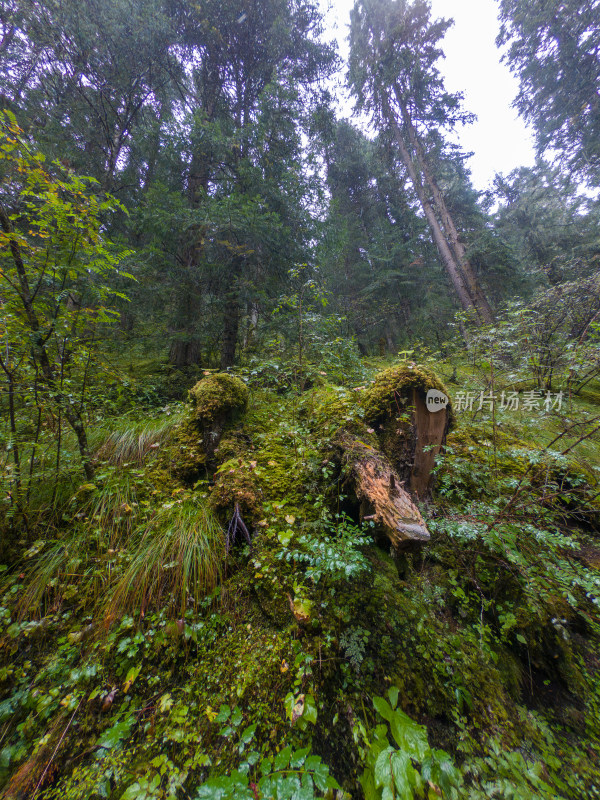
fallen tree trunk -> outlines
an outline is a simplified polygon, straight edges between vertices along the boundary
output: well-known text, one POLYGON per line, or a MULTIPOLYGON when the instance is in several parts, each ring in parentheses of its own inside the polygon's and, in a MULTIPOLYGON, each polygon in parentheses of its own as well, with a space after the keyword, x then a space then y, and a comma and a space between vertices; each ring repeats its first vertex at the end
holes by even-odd
POLYGON ((413 545, 427 542, 430 538, 430 534, 420 513, 393 467, 383 454, 349 434, 345 433, 339 436, 337 443, 342 453, 342 462, 348 482, 352 484, 353 491, 360 502, 360 512, 361 520, 373 520, 376 527, 387 536, 395 550, 402 550, 413 545))

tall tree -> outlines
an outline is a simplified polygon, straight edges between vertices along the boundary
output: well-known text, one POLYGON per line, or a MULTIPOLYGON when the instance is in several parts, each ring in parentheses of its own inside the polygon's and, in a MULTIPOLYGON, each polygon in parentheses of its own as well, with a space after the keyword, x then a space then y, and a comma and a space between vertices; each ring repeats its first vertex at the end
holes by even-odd
POLYGON ((430 8, 426 0, 357 0, 351 16, 349 82, 361 109, 368 111, 379 130, 388 130, 395 142, 428 223, 446 271, 463 309, 473 312, 482 323, 493 320, 493 312, 466 253, 466 249, 433 171, 425 144, 425 133, 430 127, 442 132, 472 118, 461 109, 461 96, 448 93, 435 63, 443 54, 438 44, 452 22, 445 20, 432 21, 430 8))
MULTIPOLYGON (((200 6, 178 1, 173 4, 183 65, 187 68, 186 80, 180 86, 181 97, 193 120, 186 194, 192 207, 198 210, 198 223, 186 255, 189 272, 195 273, 209 262, 220 272, 223 290, 221 367, 232 366, 243 307, 250 299, 247 290, 257 275, 264 286, 266 275, 278 271, 284 253, 290 267, 308 233, 299 222, 306 219, 307 191, 299 191, 304 179, 299 166, 302 159, 299 134, 313 99, 321 94, 320 82, 334 67, 333 49, 320 42, 321 18, 315 2, 300 0, 267 0, 238 3, 210 0, 200 6), (234 197, 236 203, 254 209, 248 218, 255 220, 257 207, 285 237, 267 255, 269 235, 259 248, 252 223, 244 236, 241 216, 223 233, 217 212, 219 200, 234 197), (216 239, 226 243, 226 253, 209 246, 216 239), (214 225, 203 211, 211 207, 217 214, 214 225)), ((179 337, 178 350, 185 345, 184 337, 179 337)))
POLYGON ((44 150, 53 157, 59 157, 75 171, 93 175, 106 190, 123 190, 118 178, 130 161, 132 141, 139 125, 160 116, 167 88, 176 76, 177 63, 170 52, 173 41, 171 23, 162 5, 151 0, 65 0, 59 3, 28 2, 24 0, 8 0, 0 6, 0 29, 3 33, 0 55, 7 68, 0 71, 0 89, 5 103, 17 114, 22 126, 30 129, 44 150))
POLYGON ((497 43, 508 47, 505 57, 513 72, 520 78, 520 90, 515 104, 526 120, 534 125, 540 156, 548 149, 558 151, 570 168, 596 185, 600 184, 600 2, 596 0, 500 0, 501 28, 497 43))
POLYGON ((600 252, 599 223, 600 205, 579 193, 579 183, 573 176, 539 159, 533 168, 517 168, 507 176, 495 176, 494 197, 498 205, 494 214, 494 228, 511 249, 531 283, 545 283, 546 279, 552 284, 581 277, 592 268, 600 252))

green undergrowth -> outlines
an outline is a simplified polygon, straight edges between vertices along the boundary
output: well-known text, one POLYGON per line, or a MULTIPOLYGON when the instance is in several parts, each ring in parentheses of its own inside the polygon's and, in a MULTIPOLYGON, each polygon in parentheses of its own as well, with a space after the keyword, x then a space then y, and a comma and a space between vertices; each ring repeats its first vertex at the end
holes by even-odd
MULTIPOLYGON (((178 406, 129 423, 105 420, 95 435, 97 478, 61 494, 60 514, 33 534, 19 561, 5 568, 0 609, 0 777, 5 797, 134 800, 193 798, 462 798, 466 800, 600 797, 600 658, 600 522, 594 437, 570 448, 581 433, 547 444, 588 412, 593 399, 575 399, 565 415, 539 418, 455 412, 446 450, 438 461, 433 495, 422 507, 432 541, 417 552, 394 553, 360 521, 336 459, 336 437, 342 429, 377 448, 379 415, 391 407, 393 421, 398 375, 396 364, 373 383, 378 363, 365 364, 360 385, 342 386, 322 378, 303 393, 266 388, 263 373, 241 390, 232 415, 219 416, 216 446, 206 449, 204 438, 216 416, 194 418, 194 406, 178 406)), ((468 368, 453 373, 444 363, 434 376, 431 364, 411 370, 429 386, 450 393, 482 385, 468 368)))

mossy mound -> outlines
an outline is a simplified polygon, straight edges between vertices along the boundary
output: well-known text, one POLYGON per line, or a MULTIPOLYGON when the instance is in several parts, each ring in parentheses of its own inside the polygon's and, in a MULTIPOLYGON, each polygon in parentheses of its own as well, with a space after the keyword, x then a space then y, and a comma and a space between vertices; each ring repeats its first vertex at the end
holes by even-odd
POLYGON ((322 436, 332 436, 341 427, 354 433, 364 433, 365 427, 362 418, 362 410, 358 402, 357 391, 327 384, 316 389, 304 397, 301 413, 311 427, 322 436))
POLYGON ((196 421, 204 427, 221 424, 228 417, 240 412, 246 408, 249 398, 249 389, 241 379, 224 373, 217 373, 204 378, 197 383, 189 392, 189 398, 194 407, 193 414, 196 421))
POLYGON ((211 506, 222 515, 230 516, 233 508, 237 505, 245 521, 254 524, 263 517, 261 492, 253 466, 256 462, 249 463, 240 458, 234 458, 223 463, 217 472, 214 486, 211 493, 211 506))
MULTIPOLYGON (((363 797, 359 782, 379 718, 373 700, 394 689, 400 710, 428 729, 430 746, 446 750, 464 779, 464 797, 487 799, 503 796, 588 800, 600 784, 596 756, 600 740, 599 551, 588 519, 596 484, 570 471, 569 458, 542 452, 520 420, 460 415, 422 513, 432 537, 421 550, 391 554, 377 543, 375 520, 367 513, 362 527, 356 494, 343 467, 343 436, 361 453, 394 461, 396 474, 411 479, 417 455, 426 451, 427 424, 448 419, 442 414, 430 414, 422 401, 429 388, 446 389, 429 369, 403 364, 381 373, 367 389, 320 384, 299 396, 253 389, 247 413, 248 389, 230 375, 211 375, 190 392, 192 405, 163 438, 149 438, 152 458, 131 458, 129 440, 110 469, 118 487, 93 507, 90 487, 82 487, 67 523, 72 530, 43 563, 34 547, 26 556, 51 590, 22 617, 15 600, 29 590, 23 566, 8 575, 4 595, 0 594, 0 686, 4 713, 0 787, 16 776, 32 776, 23 791, 32 795, 49 760, 53 760, 40 787, 39 800, 78 800, 82 797, 208 796, 217 779, 226 787, 244 768, 255 787, 264 764, 284 763, 287 754, 313 747, 351 798, 363 797), (175 574, 185 566, 174 557, 170 541, 184 510, 206 504, 230 536, 217 586, 213 580, 173 607, 175 574), (142 529, 156 539, 142 570, 160 578, 161 603, 140 604, 141 583, 131 578, 142 529), (102 613, 118 580, 128 587, 127 615, 102 613), (251 534, 252 546, 234 524, 239 513, 251 534)), ((223 541, 208 540, 209 554, 223 556, 223 541)), ((189 552, 187 531, 183 531, 181 551, 189 552)), ((222 798, 247 796, 234 788, 222 798)))
POLYGON ((425 396, 430 389, 435 389, 448 395, 448 390, 442 382, 432 370, 422 366, 411 364, 403 364, 383 371, 376 378, 372 386, 366 390, 362 398, 365 416, 365 420, 372 425, 378 424, 390 416, 404 410, 402 406, 398 407, 399 398, 405 401, 410 400, 410 395, 414 389, 425 396))
POLYGON ((159 454, 154 465, 153 474, 161 487, 166 486, 171 487, 171 491, 176 488, 182 482, 189 485, 194 482, 203 471, 206 465, 207 456, 203 446, 203 438, 191 420, 184 420, 174 429, 167 444, 159 454))

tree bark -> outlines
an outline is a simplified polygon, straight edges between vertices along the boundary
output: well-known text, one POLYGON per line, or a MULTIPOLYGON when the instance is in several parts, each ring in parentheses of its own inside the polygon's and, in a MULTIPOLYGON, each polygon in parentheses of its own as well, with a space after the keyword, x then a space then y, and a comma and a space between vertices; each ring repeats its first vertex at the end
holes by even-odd
POLYGON ((398 475, 384 455, 349 434, 343 433, 339 438, 337 443, 342 452, 342 461, 346 468, 354 492, 360 503, 361 519, 372 520, 380 531, 386 535, 395 550, 402 550, 409 546, 426 542, 430 539, 430 534, 419 511, 398 475))
POLYGON ((493 312, 466 256, 466 250, 460 239, 454 222, 449 212, 442 193, 428 166, 424 152, 409 114, 396 86, 395 91, 401 110, 402 120, 408 132, 410 146, 414 153, 414 160, 392 108, 387 94, 383 93, 382 104, 384 113, 393 129, 400 153, 425 215, 444 266, 463 309, 467 311, 474 311, 479 321, 484 324, 492 322, 494 318, 493 312), (416 161, 429 191, 427 193, 415 166, 416 161), (430 192, 434 203, 428 198, 430 192))
POLYGON ((223 338, 222 343, 220 368, 224 370, 234 365, 238 338, 240 318, 240 310, 239 293, 236 287, 227 295, 224 316, 223 338))
POLYGON ((200 343, 194 339, 190 338, 185 340, 179 339, 173 341, 170 346, 169 353, 169 363, 178 368, 197 365, 201 363, 201 350, 200 343))
POLYGON ((466 249, 460 238, 452 217, 448 209, 443 195, 430 169, 422 146, 405 104, 400 99, 398 86, 394 90, 401 106, 402 115, 419 167, 427 185, 430 189, 434 200, 434 207, 437 212, 448 242, 457 262, 467 288, 481 320, 486 323, 492 323, 494 319, 494 313, 466 255, 466 249))
POLYGON ((412 158, 404 140, 402 133, 392 113, 388 98, 384 96, 383 107, 389 121, 393 128, 401 156, 414 187, 430 228, 434 240, 446 271, 464 311, 476 310, 475 305, 468 291, 452 252, 438 221, 433 208, 424 191, 413 162, 412 158))

